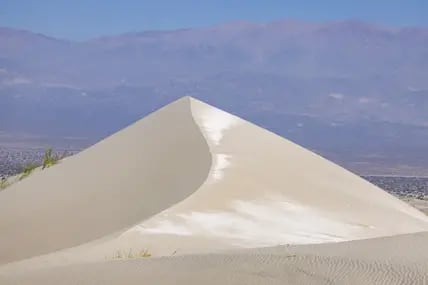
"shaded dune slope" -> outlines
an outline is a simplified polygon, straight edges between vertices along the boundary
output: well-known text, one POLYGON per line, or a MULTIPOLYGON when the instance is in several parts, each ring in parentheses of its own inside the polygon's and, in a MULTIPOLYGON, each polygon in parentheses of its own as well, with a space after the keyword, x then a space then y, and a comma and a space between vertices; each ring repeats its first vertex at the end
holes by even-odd
POLYGON ((6 263, 78 245, 107 235, 133 225, 163 210, 186 197, 198 188, 206 179, 211 163, 211 158, 207 144, 193 120, 187 100, 181 100, 155 113, 119 132, 79 154, 69 158, 60 164, 31 176, 0 193, 0 264, 6 263))
POLYGON ((113 256, 118 251, 148 249, 153 256, 162 256, 206 253, 289 244, 308 244, 337 242, 428 231, 428 218, 420 212, 357 176, 313 153, 268 131, 192 98, 184 97, 62 163, 45 171, 39 172, 0 193, 0 266, 0 272, 18 272, 22 269, 39 268, 85 262, 99 262, 113 256))

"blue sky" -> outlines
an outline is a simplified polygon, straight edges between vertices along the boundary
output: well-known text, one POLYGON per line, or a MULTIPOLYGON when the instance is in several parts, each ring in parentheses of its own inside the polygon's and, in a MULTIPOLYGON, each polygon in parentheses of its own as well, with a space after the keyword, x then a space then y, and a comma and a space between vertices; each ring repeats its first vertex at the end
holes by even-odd
POLYGON ((257 0, 155 0, 151 1, 137 0, 26 0, 0 0, 0 26, 14 27, 33 31, 56 37, 80 40, 105 35, 154 29, 172 29, 190 27, 202 27, 226 22, 243 20, 263 22, 285 18, 295 18, 305 20, 318 21, 352 19, 358 19, 383 24, 405 26, 428 26, 428 0, 257 0))

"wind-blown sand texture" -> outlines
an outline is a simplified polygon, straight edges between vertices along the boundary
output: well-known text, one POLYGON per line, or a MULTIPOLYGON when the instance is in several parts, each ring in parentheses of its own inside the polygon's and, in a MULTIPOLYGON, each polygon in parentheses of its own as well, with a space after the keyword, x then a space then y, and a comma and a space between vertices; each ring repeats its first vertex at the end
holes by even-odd
POLYGON ((45 171, 37 172, 0 192, 0 284, 117 284, 147 281, 158 284, 186 284, 209 280, 214 284, 288 284, 384 284, 425 284, 428 271, 428 234, 428 217, 422 213, 352 173, 297 145, 250 123, 189 97, 185 97, 167 106, 82 152, 45 171), (124 260, 138 255, 145 250, 152 256, 143 260, 124 260))
POLYGON ((29 284, 40 285, 51 284, 80 285, 141 284, 157 284, 161 285, 172 284, 261 284, 300 284, 304 285, 317 284, 347 284, 352 285, 371 284, 388 285, 392 284, 413 285, 428 285, 427 233, 414 234, 349 242, 298 246, 286 246, 258 249, 250 249, 220 254, 210 254, 109 261, 33 270, 22 271, 6 275, 0 274, 0 284, 29 284))

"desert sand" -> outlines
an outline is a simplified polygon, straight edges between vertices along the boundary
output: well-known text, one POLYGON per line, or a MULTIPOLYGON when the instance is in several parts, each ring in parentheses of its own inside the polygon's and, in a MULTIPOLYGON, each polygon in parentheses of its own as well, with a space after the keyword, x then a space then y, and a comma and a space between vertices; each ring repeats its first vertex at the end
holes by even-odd
POLYGON ((152 284, 198 284, 202 281, 213 284, 427 284, 428 264, 428 216, 343 168, 285 139, 232 115, 189 97, 185 97, 159 110, 82 152, 44 171, 35 172, 29 177, 10 186, 0 193, 0 284, 135 284, 146 281, 152 284))
POLYGON ((220 254, 188 255, 169 257, 116 260, 56 267, 39 270, 28 270, 5 275, 0 274, 0 284, 32 284, 36 285, 55 284, 91 284, 95 285, 126 284, 243 284, 300 284, 304 285, 317 284, 348 284, 352 285, 371 284, 387 285, 394 284, 428 285, 427 233, 419 233, 392 237, 337 243, 297 246, 285 246, 257 249, 250 249, 220 254))

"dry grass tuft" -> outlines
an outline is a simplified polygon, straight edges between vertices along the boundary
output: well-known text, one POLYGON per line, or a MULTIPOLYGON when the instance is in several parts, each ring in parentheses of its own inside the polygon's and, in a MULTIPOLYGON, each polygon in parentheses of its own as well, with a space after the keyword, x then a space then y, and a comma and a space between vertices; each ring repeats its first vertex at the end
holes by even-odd
POLYGON ((2 190, 9 186, 9 184, 8 180, 4 177, 2 177, 0 181, 0 190, 2 190))
POLYGON ((52 148, 48 148, 45 152, 43 161, 42 168, 43 169, 50 167, 56 164, 57 164, 60 159, 58 156, 53 154, 52 152, 52 148))
POLYGON ((130 249, 127 252, 118 250, 114 256, 113 257, 114 260, 130 259, 143 258, 151 257, 151 255, 147 249, 143 249, 135 253, 134 253, 132 249, 130 249))
POLYGON ((22 172, 19 178, 19 180, 21 180, 29 176, 33 171, 35 169, 38 167, 36 164, 30 163, 25 166, 24 167, 22 172))

